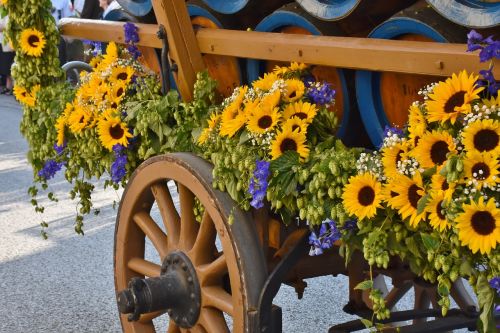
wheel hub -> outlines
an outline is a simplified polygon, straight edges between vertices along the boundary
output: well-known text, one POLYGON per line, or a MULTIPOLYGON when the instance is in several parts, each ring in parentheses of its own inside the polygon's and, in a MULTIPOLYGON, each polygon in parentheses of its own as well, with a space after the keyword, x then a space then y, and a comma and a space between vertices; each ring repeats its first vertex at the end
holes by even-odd
POLYGON ((117 300, 119 311, 124 314, 129 314, 128 318, 130 322, 138 320, 141 314, 158 311, 167 311, 170 317, 180 328, 189 328, 195 325, 199 317, 201 306, 201 291, 195 269, 187 255, 180 251, 176 251, 169 254, 164 260, 161 269, 160 277, 140 279, 142 278, 134 278, 129 282, 128 289, 122 291, 118 293, 117 300))

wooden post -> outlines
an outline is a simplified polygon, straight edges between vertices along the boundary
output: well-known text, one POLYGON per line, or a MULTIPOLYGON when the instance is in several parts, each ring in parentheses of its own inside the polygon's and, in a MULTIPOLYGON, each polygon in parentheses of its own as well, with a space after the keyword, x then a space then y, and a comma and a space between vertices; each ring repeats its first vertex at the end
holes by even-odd
POLYGON ((173 62, 177 67, 177 73, 175 76, 177 87, 184 101, 190 101, 193 97, 193 87, 196 80, 196 73, 203 70, 205 68, 198 45, 190 20, 186 5, 184 0, 153 0, 152 2, 156 18, 159 24, 164 26, 167 33, 170 51, 170 56, 173 62))

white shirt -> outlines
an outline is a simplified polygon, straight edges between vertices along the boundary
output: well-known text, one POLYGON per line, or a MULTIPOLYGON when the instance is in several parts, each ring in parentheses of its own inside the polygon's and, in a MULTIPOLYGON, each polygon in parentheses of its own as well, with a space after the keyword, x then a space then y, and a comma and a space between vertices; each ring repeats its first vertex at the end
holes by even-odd
POLYGON ((104 12, 103 11, 102 17, 105 18, 107 14, 113 10, 120 9, 122 8, 119 3, 115 0, 113 0, 109 5, 104 12))
POLYGON ((85 0, 75 0, 74 3, 74 10, 80 14, 83 10, 84 4, 85 4, 85 0))
POLYGON ((52 4, 52 15, 56 21, 56 25, 58 24, 60 19, 66 17, 72 16, 73 15, 73 11, 71 9, 71 4, 70 0, 51 0, 52 4))

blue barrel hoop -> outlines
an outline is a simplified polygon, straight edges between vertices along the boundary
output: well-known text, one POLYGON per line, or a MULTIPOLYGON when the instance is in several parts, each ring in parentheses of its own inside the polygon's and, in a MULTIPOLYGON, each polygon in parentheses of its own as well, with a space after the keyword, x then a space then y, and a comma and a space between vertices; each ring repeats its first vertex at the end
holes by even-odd
POLYGON ((318 18, 325 20, 338 20, 343 18, 349 15, 353 11, 354 11, 361 1, 359 0, 296 0, 297 4, 298 2, 302 8, 312 15, 318 18))
POLYGON ((470 28, 486 28, 498 26, 500 23, 500 2, 494 3, 476 0, 426 0, 436 11, 446 18, 455 23, 470 28))

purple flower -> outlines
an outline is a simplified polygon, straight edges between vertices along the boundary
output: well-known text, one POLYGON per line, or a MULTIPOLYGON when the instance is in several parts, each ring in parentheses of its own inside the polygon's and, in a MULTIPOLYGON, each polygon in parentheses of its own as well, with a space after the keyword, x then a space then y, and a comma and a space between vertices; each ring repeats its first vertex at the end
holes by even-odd
POLYGON ((327 220, 322 223, 319 232, 319 237, 313 230, 309 237, 309 243, 311 247, 309 254, 311 256, 322 254, 324 249, 328 249, 332 248, 334 243, 341 238, 342 235, 335 222, 331 220, 327 220))
POLYGON ((500 89, 500 82, 496 81, 496 80, 493 75, 492 70, 493 70, 493 66, 492 66, 487 70, 480 70, 478 74, 482 75, 483 79, 486 83, 482 81, 478 80, 478 85, 481 86, 488 86, 488 92, 493 95, 496 95, 498 90, 500 89))
POLYGON ((480 45, 483 41, 483 39, 482 35, 474 30, 471 30, 467 35, 468 40, 467 41, 468 48, 467 50, 468 52, 472 52, 482 48, 482 46, 480 45))
POLYGON ((321 84, 316 83, 316 84, 311 83, 308 88, 307 97, 314 103, 318 105, 323 105, 330 104, 334 99, 336 92, 333 88, 332 90, 330 83, 325 82, 321 84))
POLYGON ((115 155, 115 159, 111 166, 111 178, 113 182, 117 183, 121 182, 121 181, 126 174, 126 169, 125 167, 127 163, 127 156, 125 152, 126 148, 119 144, 113 145, 113 151, 115 155))
POLYGON ((132 45, 128 45, 127 48, 127 50, 131 53, 134 58, 135 59, 139 58, 142 54, 137 47, 138 46, 132 45))
POLYGON ((396 128, 398 127, 394 127, 388 126, 386 125, 384 129, 384 138, 391 136, 395 134, 400 137, 404 136, 403 135, 403 133, 402 129, 396 128))
POLYGON ((46 161, 42 169, 38 171, 38 176, 46 180, 53 178, 56 173, 60 170, 64 164, 63 162, 57 162, 54 160, 49 160, 47 161, 46 161))
POLYGON ((349 220, 345 222, 343 228, 345 230, 353 230, 357 229, 357 220, 349 220))
POLYGON ((66 147, 67 143, 65 140, 61 146, 57 145, 57 143, 55 143, 53 147, 57 154, 60 155, 61 155, 66 147))
POLYGON ((248 193, 252 195, 252 200, 250 203, 251 206, 258 209, 263 207, 263 202, 265 198, 268 184, 267 180, 270 174, 270 162, 256 160, 256 167, 253 176, 250 180, 249 188, 248 193))
POLYGON ((494 58, 500 59, 500 42, 498 41, 493 41, 490 43, 486 44, 486 46, 481 50, 479 55, 480 59, 480 62, 484 62, 494 58))
POLYGON ((493 277, 489 282, 490 285, 492 289, 494 289, 499 297, 500 297, 500 277, 493 277))
POLYGON ((135 59, 136 59, 141 56, 141 53, 135 44, 140 41, 139 40, 138 32, 138 28, 134 23, 128 22, 124 24, 125 43, 127 44, 127 48, 134 58, 135 59))

